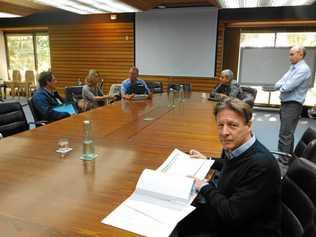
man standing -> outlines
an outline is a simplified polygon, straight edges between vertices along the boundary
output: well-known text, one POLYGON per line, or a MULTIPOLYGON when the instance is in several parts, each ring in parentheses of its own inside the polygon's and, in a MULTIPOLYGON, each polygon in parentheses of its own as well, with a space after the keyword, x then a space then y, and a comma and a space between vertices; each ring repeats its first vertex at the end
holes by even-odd
POLYGON ((121 95, 123 99, 131 100, 137 94, 148 94, 148 98, 150 98, 152 97, 152 93, 148 87, 145 81, 138 79, 139 71, 137 67, 131 67, 129 71, 129 78, 125 80, 122 82, 121 91, 121 95))
MULTIPOLYGON (((295 46, 290 49, 289 54, 289 60, 291 64, 290 69, 283 76, 275 85, 275 89, 280 91, 281 108, 280 109, 280 121, 281 123, 279 133, 279 137, 278 150, 282 152, 291 153, 293 152, 294 142, 294 133, 303 109, 303 104, 310 84, 311 72, 309 66, 305 63, 304 58, 306 54, 304 47, 299 46, 295 46)), ((287 162, 285 159, 280 162, 287 162)))
MULTIPOLYGON (((209 182, 203 180, 195 179, 195 187, 199 194, 196 204, 197 209, 180 222, 176 228, 173 236, 177 236, 184 237, 188 236, 245 237, 280 237, 281 207, 281 180, 280 171, 277 162, 274 157, 255 137, 251 130, 251 125, 252 111, 250 106, 246 103, 237 99, 230 98, 218 103, 214 110, 220 141, 223 147, 221 159, 216 159, 212 167, 220 171, 219 177, 209 182)), ((196 150, 190 150, 191 156, 197 158, 207 158, 196 150)))

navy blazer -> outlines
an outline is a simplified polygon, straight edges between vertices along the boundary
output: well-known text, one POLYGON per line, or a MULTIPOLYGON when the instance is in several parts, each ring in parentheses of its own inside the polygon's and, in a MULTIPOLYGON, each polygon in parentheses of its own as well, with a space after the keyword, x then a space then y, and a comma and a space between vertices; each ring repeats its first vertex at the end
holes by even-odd
POLYGON ((50 122, 55 121, 69 116, 71 115, 65 112, 58 112, 53 110, 54 107, 59 105, 58 100, 56 99, 58 99, 62 102, 64 102, 63 98, 56 92, 53 94, 44 88, 41 88, 37 90, 36 91, 32 97, 32 101, 34 108, 39 116, 39 120, 44 120, 50 122))

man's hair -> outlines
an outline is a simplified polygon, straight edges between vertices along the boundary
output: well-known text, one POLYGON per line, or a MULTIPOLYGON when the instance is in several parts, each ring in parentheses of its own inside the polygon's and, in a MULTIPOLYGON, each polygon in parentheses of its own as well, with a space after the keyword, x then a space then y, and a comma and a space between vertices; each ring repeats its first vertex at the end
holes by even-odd
POLYGON ((303 54, 303 58, 305 58, 306 54, 306 50, 303 46, 295 45, 290 48, 293 49, 303 54))
POLYGON ((52 81, 53 77, 53 75, 51 71, 44 71, 40 73, 38 77, 38 82, 40 87, 45 87, 47 86, 47 82, 48 82, 52 81))
POLYGON ((230 81, 234 80, 233 79, 234 74, 233 73, 230 69, 226 69, 222 71, 221 74, 221 75, 226 76, 227 76, 230 81))
POLYGON ((216 119, 217 115, 217 114, 226 109, 233 111, 243 117, 245 124, 247 124, 251 121, 252 117, 252 109, 250 105, 245 102, 240 100, 236 98, 228 98, 219 102, 215 105, 213 113, 216 119))
POLYGON ((137 71, 137 73, 139 73, 139 69, 135 66, 132 66, 129 71, 137 71))

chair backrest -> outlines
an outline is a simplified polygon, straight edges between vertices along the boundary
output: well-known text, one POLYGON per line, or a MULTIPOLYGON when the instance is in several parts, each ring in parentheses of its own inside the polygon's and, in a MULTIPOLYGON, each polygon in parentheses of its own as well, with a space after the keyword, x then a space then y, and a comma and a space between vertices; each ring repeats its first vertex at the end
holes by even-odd
POLYGON ((309 142, 314 141, 312 140, 316 139, 316 130, 315 130, 310 127, 308 127, 305 131, 295 148, 294 150, 294 154, 298 157, 302 157, 302 155, 307 146, 308 146, 309 142))
POLYGON ((72 86, 70 87, 65 87, 64 91, 65 95, 65 98, 67 102, 76 102, 81 99, 82 99, 82 90, 83 86, 72 86))
POLYGON ((28 102, 29 107, 32 114, 33 118, 35 122, 35 123, 40 121, 40 116, 36 109, 36 108, 33 103, 32 98, 29 98, 27 102, 28 102))
POLYGON ((112 84, 109 91, 109 96, 113 96, 112 97, 116 95, 120 95, 121 93, 121 84, 112 84))
POLYGON ((145 81, 147 85, 151 91, 151 92, 156 93, 163 93, 163 83, 160 81, 151 81, 147 80, 145 81))
POLYGON ((28 70, 26 71, 25 72, 25 81, 28 83, 30 83, 30 85, 35 86, 36 83, 35 78, 34 71, 32 70, 28 70))
POLYGON ((315 139, 310 142, 309 143, 304 151, 302 155, 302 157, 307 159, 316 164, 316 139, 315 139))
POLYGON ((29 129, 27 122, 23 109, 20 103, 18 102, 3 102, 5 103, 0 103, 0 132, 4 137, 18 133, 29 129))
POLYGON ((238 97, 242 100, 247 103, 252 107, 254 106, 255 98, 256 100, 257 90, 255 88, 247 87, 241 87, 241 93, 238 97))
POLYGON ((15 82, 21 82, 22 81, 21 78, 21 74, 19 70, 13 70, 12 75, 12 81, 15 82))
MULTIPOLYGON (((282 226, 286 226, 293 225, 301 226, 303 230, 303 235, 298 235, 296 236, 309 237, 316 236, 316 207, 315 209, 316 197, 315 187, 316 179, 316 165, 311 162, 303 158, 299 158, 294 160, 289 169, 286 175, 282 180, 282 200, 284 207, 282 208, 284 213, 281 215, 283 216, 282 221, 283 221, 282 226), (299 221, 300 225, 295 222, 299 221), (290 212, 287 210, 288 208, 290 212), (288 221, 288 223, 284 222, 288 221)), ((299 233, 300 231, 300 227, 296 227, 296 232, 299 233)), ((283 230, 283 236, 289 236, 284 233, 284 227, 283 230)))

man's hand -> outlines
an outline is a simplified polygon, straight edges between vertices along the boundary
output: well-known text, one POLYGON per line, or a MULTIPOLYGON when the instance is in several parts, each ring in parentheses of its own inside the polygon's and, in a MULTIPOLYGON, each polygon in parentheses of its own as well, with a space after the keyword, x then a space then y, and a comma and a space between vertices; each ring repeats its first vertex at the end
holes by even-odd
POLYGON ((133 93, 129 95, 127 94, 125 94, 123 98, 129 100, 130 100, 136 95, 133 93))
POLYGON ((193 149, 192 148, 189 152, 189 154, 191 158, 203 159, 207 159, 207 157, 198 151, 193 149))
POLYGON ((208 185, 208 183, 206 179, 202 180, 199 179, 192 176, 187 176, 194 179, 195 181, 194 183, 196 191, 199 192, 202 187, 206 185, 208 185))

